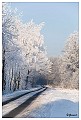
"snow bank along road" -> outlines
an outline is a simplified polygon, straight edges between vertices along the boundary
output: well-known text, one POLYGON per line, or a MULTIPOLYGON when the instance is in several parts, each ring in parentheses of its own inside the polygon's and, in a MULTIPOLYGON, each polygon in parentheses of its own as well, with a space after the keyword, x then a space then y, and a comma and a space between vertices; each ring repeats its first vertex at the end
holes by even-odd
POLYGON ((15 116, 17 118, 78 118, 79 116, 79 91, 77 90, 62 89, 60 88, 52 89, 54 88, 49 88, 41 94, 27 107, 20 113, 15 116))
POLYGON ((14 117, 19 113, 33 101, 31 100, 33 100, 42 92, 48 88, 39 88, 38 90, 38 88, 35 90, 30 91, 32 92, 23 91, 27 93, 22 94, 24 93, 22 91, 20 95, 20 93, 16 96, 15 94, 11 96, 14 96, 16 98, 11 97, 10 99, 9 97, 10 95, 5 96, 7 95, 4 95, 5 97, 3 97, 3 100, 5 103, 5 105, 3 105, 2 110, 2 117, 5 118, 3 117, 8 118, 6 117, 10 118, 8 117, 14 117), (5 98, 5 101, 4 99, 5 98))
POLYGON ((7 94, 3 95, 2 100, 2 105, 4 105, 12 101, 17 99, 18 98, 23 96, 24 95, 28 94, 28 93, 36 91, 42 89, 42 87, 37 87, 39 88, 33 88, 30 90, 22 90, 16 91, 10 94, 7 94))

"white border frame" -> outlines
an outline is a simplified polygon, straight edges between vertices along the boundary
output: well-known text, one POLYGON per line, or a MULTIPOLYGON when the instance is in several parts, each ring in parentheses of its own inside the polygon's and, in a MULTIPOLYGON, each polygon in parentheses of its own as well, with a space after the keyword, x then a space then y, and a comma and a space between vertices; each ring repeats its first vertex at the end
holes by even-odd
MULTIPOLYGON (((81 8, 81 0, 65 0, 67 1, 61 0, 49 0, 51 1, 45 0, 38 0, 40 1, 36 0, 0 0, 0 16, 1 14, 0 19, 0 35, 2 39, 2 18, 1 20, 2 16, 2 2, 79 2, 79 59, 80 62, 81 61, 81 53, 80 55, 81 47, 80 49, 81 41, 81 33, 80 35, 81 29, 81 21, 80 23, 81 19, 81 12, 80 14, 81 8)), ((2 118, 2 91, 1 93, 2 89, 2 76, 1 78, 2 74, 2 42, 0 39, 0 99, 1 97, 0 102, 0 106, 1 108, 0 113, 1 111, 0 116, 0 120, 3 119, 10 119, 8 118, 2 118)), ((77 119, 75 120, 81 119, 81 113, 80 115, 81 111, 81 106, 80 108, 81 105, 81 101, 80 103, 81 99, 81 93, 80 95, 81 87, 80 89, 81 81, 80 83, 81 75, 80 77, 81 72, 79 69, 79 118, 68 118, 68 119, 72 120, 77 119)), ((37 120, 42 119, 50 120, 54 119, 54 120, 58 119, 59 120, 59 119, 64 120, 62 119, 66 120, 67 118, 25 118, 23 119, 28 119, 29 120, 29 119, 33 120, 34 119, 39 119, 37 120)), ((17 119, 21 119, 21 120, 24 118, 10 118, 13 120, 17 119)), ((81 63, 79 62, 79 65, 81 68, 81 63)))

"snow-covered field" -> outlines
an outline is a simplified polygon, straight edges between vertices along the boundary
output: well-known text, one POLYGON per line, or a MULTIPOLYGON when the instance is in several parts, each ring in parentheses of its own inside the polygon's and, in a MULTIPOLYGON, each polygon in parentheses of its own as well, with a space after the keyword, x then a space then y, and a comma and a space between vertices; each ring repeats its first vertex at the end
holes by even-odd
POLYGON ((35 100, 25 109, 18 115, 15 117, 35 118, 63 118, 67 117, 67 118, 71 117, 75 118, 76 116, 78 119, 79 115, 79 91, 77 90, 64 89, 58 88, 52 89, 54 88, 49 88, 45 91, 35 100))

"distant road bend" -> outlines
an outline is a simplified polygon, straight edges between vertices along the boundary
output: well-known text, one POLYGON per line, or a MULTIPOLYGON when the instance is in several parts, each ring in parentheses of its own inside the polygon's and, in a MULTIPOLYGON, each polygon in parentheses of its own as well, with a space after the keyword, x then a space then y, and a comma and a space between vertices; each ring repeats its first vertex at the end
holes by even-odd
POLYGON ((22 95, 18 96, 3 103, 3 105, 2 112, 3 110, 2 114, 3 112, 2 118, 13 118, 22 111, 28 106, 30 105, 32 101, 36 99, 41 93, 47 89, 47 87, 42 87, 42 88, 28 92, 22 95))

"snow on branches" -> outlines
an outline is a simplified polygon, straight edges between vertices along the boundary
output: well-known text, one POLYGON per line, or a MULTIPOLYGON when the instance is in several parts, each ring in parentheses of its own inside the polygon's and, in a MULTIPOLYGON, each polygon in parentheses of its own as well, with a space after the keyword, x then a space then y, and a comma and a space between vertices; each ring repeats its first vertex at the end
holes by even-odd
POLYGON ((70 88, 73 89, 71 88, 78 89, 79 87, 79 39, 78 32, 75 32, 69 36, 67 40, 63 51, 65 52, 61 55, 57 57, 54 57, 50 58, 51 62, 53 63, 52 66, 51 71, 52 71, 50 75, 49 73, 49 84, 50 84, 55 87, 59 86, 60 87, 70 88))
POLYGON ((28 83, 28 82, 32 81, 33 76, 37 74, 38 73, 45 75, 47 75, 51 70, 51 63, 48 58, 46 54, 46 49, 44 45, 44 38, 42 34, 41 36, 41 30, 44 25, 44 23, 41 23, 38 25, 33 22, 33 20, 27 23, 23 23, 20 18, 16 15, 18 13, 12 12, 14 11, 10 9, 6 3, 3 3, 2 14, 2 30, 3 38, 2 36, 3 46, 3 85, 4 87, 2 88, 6 90, 4 91, 8 91, 12 90, 13 91, 20 88, 26 88, 28 83), (29 79, 30 77, 30 81, 29 79))
POLYGON ((64 54, 60 57, 60 60, 62 64, 60 64, 60 68, 61 78, 63 82, 61 83, 64 83, 65 87, 78 88, 79 86, 79 37, 78 32, 75 32, 69 36, 66 43, 64 50, 64 54))

